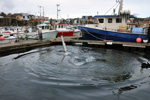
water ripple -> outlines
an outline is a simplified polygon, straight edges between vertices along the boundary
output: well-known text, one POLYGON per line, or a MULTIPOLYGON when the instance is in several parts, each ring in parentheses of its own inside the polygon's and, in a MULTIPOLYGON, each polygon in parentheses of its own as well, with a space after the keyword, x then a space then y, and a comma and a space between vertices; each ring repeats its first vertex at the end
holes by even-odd
MULTIPOLYGON (((143 67, 148 65, 144 65, 145 62, 149 62, 149 60, 145 58, 132 54, 125 52, 107 49, 72 46, 67 46, 67 52, 64 51, 62 46, 50 46, 52 47, 41 48, 33 50, 23 53, 17 55, 13 55, 6 57, 1 57, 0 68, 0 76, 1 80, 0 82, 1 86, 0 90, 7 91, 5 92, 11 94, 10 91, 18 91, 13 93, 17 96, 20 92, 21 96, 29 92, 28 97, 31 97, 29 100, 32 100, 32 98, 30 94, 33 89, 35 89, 32 94, 35 98, 35 91, 39 90, 38 91, 38 95, 46 97, 49 97, 49 93, 55 97, 63 97, 67 100, 72 100, 74 98, 81 100, 98 100, 102 97, 109 100, 113 98, 115 100, 120 97, 124 100, 126 99, 128 100, 135 99, 141 94, 141 90, 145 92, 141 95, 144 95, 149 92, 150 84, 150 71, 149 67, 143 67), (23 89, 27 91, 23 91, 19 92, 23 89), (53 94, 54 91, 58 91, 57 92, 53 94), (1 61, 5 61, 4 63, 1 61)), ((57 98, 55 100, 59 100, 62 98, 57 98)), ((146 95, 149 97, 149 94, 146 95)), ((141 100, 142 96, 140 96, 141 100)))

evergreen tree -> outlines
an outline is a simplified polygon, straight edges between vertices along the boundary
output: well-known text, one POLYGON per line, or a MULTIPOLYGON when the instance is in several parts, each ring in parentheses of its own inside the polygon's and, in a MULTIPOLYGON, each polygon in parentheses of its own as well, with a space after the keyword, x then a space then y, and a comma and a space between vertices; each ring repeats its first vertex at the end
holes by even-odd
POLYGON ((6 17, 6 15, 3 11, 2 13, 1 11, 0 16, 6 17))

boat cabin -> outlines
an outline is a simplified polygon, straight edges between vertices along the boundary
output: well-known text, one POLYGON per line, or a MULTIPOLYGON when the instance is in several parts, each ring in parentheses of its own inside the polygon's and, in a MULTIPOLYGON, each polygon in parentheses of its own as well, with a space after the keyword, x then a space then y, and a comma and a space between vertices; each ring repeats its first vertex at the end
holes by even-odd
POLYGON ((131 18, 131 15, 129 16, 113 15, 98 15, 94 17, 97 18, 98 22, 98 27, 101 29, 108 30, 112 30, 110 31, 115 30, 119 30, 121 27, 124 28, 122 27, 126 28, 127 27, 127 23, 129 19, 130 16, 131 18))
POLYGON ((53 28, 56 30, 61 29, 66 29, 67 28, 67 24, 53 24, 53 28))
POLYGON ((46 21, 42 24, 38 24, 37 27, 38 28, 44 30, 50 30, 51 28, 51 23, 50 25, 48 21, 46 21))

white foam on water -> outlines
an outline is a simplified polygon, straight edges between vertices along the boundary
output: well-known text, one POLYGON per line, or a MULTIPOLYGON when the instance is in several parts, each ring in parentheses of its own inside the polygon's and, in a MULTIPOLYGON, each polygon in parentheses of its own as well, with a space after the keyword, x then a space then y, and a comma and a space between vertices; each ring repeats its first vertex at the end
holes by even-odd
POLYGON ((85 64, 88 63, 95 61, 95 58, 93 56, 83 57, 85 56, 78 57, 80 56, 74 56, 70 61, 71 63, 77 66, 80 66, 85 64))
POLYGON ((91 62, 95 61, 95 58, 92 56, 86 58, 86 62, 91 62))

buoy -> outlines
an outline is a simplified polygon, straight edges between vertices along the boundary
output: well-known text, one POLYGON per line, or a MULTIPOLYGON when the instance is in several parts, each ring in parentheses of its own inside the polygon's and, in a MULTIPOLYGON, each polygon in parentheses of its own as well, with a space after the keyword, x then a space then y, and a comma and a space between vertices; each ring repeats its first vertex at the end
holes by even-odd
POLYGON ((144 43, 147 43, 149 41, 147 40, 143 40, 144 43))
POLYGON ((0 41, 3 41, 5 39, 4 36, 0 36, 0 41))
POLYGON ((12 44, 14 44, 14 42, 9 43, 12 44))
POLYGON ((141 38, 137 38, 136 41, 137 43, 141 43, 142 39, 141 38))
POLYGON ((38 38, 37 34, 36 36, 35 34, 35 38, 38 38))

